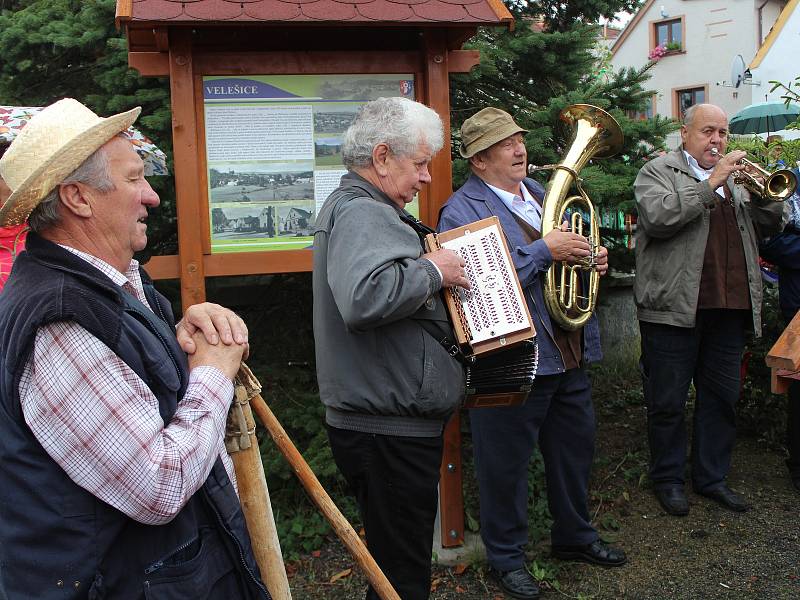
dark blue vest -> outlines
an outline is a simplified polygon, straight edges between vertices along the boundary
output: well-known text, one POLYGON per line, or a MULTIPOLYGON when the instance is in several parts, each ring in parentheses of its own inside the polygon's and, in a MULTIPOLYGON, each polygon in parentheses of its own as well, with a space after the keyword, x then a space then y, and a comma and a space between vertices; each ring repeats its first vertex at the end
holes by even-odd
MULTIPOLYGON (((37 329, 48 323, 73 320, 108 346, 147 384, 157 398, 164 423, 169 423, 188 383, 188 363, 174 336, 174 319, 168 303, 142 271, 145 293, 154 313, 83 260, 35 234, 29 234, 26 251, 19 256, 0 300, 0 598, 16 599, 143 599, 146 587, 158 598, 158 590, 168 589, 170 599, 201 597, 195 586, 208 588, 216 578, 236 570, 246 591, 245 598, 269 598, 255 564, 238 498, 220 460, 216 462, 206 482, 171 522, 157 526, 140 524, 77 486, 41 447, 23 419, 18 393, 18 382, 32 351, 37 329)), ((108 445, 114 441, 100 438, 97 445, 108 445)))

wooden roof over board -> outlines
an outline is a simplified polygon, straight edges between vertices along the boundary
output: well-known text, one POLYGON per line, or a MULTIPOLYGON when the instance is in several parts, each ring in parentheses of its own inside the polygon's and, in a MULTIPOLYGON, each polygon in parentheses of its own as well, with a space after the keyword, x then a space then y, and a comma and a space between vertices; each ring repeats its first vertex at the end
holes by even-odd
POLYGON ((441 26, 513 25, 513 18, 501 0, 117 0, 117 24, 178 24, 197 25, 204 22, 217 24, 268 24, 272 23, 331 24, 405 25, 410 26, 432 25, 441 26))

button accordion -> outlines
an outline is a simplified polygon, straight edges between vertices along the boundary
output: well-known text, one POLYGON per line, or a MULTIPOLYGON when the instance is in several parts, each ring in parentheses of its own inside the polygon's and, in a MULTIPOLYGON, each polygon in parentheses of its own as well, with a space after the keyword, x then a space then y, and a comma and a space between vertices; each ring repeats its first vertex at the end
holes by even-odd
POLYGON ((466 392, 465 407, 472 408, 520 405, 525 402, 535 377, 538 361, 536 333, 498 217, 490 217, 449 231, 427 235, 425 241, 428 252, 443 248, 454 251, 465 260, 465 273, 472 286, 471 290, 454 287, 447 288, 443 294, 459 348, 464 355, 473 359, 466 369, 466 392))

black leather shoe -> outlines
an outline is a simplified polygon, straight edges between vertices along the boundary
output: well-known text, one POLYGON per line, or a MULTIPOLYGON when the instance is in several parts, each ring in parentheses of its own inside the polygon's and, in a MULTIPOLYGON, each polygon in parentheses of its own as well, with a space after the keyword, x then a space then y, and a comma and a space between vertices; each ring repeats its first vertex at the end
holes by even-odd
POLYGON ((750 507, 742 496, 730 489, 725 483, 714 488, 701 492, 699 494, 715 501, 725 508, 737 512, 746 512, 750 507))
POLYGON ((686 516, 689 512, 689 506, 687 498, 683 489, 679 487, 655 489, 654 494, 660 504, 667 514, 675 516, 686 516))
POLYGON ((539 598, 540 594, 540 590, 536 581, 530 573, 524 567, 518 569, 507 571, 500 571, 490 567, 490 574, 496 579, 504 593, 511 597, 523 600, 535 600, 539 598))
POLYGON ((576 546, 570 545, 552 545, 552 556, 557 559, 582 561, 606 567, 616 567, 621 566, 626 563, 627 558, 623 550, 613 547, 598 539, 589 544, 576 546))

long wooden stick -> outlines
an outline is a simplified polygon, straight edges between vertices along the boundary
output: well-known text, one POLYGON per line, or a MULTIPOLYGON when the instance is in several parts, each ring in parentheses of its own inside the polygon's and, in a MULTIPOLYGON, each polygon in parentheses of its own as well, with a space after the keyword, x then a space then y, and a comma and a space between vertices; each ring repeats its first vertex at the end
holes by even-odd
POLYGON ((295 472, 309 496, 332 526, 337 535, 364 572, 369 582, 382 600, 400 600, 400 598, 355 531, 324 489, 307 463, 294 445, 277 419, 259 393, 258 394, 250 399, 252 409, 267 429, 281 452, 295 472))
POLYGON ((291 594, 283 560, 262 461, 255 432, 255 421, 248 401, 251 390, 244 379, 249 373, 249 369, 238 378, 235 398, 232 412, 239 413, 228 419, 234 430, 226 433, 226 444, 234 464, 238 485, 240 501, 250 537, 254 555, 264 582, 273 600, 291 600, 291 594))

